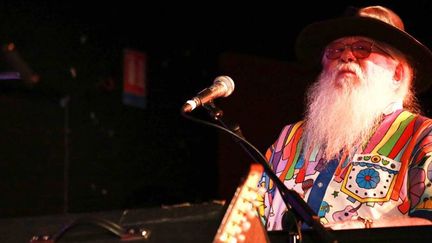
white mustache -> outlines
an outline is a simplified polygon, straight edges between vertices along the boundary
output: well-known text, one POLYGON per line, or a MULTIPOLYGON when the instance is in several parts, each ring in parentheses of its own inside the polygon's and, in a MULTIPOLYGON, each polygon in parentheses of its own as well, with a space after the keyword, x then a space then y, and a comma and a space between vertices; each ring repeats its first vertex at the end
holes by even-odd
POLYGON ((362 73, 362 71, 358 64, 350 64, 340 63, 342 64, 338 64, 335 69, 336 72, 347 71, 352 72, 358 75, 361 75, 362 73))

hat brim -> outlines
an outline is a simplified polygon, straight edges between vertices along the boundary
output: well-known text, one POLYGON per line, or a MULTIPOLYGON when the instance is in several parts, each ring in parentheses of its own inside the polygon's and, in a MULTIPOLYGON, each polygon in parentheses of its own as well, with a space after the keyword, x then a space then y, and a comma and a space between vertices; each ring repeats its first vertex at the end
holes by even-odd
POLYGON ((415 66, 416 71, 414 85, 417 92, 425 91, 429 86, 432 80, 432 52, 425 46, 416 39, 407 33, 382 21, 367 17, 343 17, 341 18, 328 20, 311 24, 302 31, 297 39, 295 51, 298 58, 308 64, 314 66, 319 66, 321 62, 322 52, 326 45, 337 39, 348 36, 362 36, 370 38, 389 44, 408 56, 415 66))

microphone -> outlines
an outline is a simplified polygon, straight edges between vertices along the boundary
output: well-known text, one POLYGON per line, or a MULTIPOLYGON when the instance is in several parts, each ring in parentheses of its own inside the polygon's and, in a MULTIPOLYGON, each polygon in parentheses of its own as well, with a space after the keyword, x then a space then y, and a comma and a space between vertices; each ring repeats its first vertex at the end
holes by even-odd
POLYGON ((214 99, 220 97, 226 97, 230 95, 234 90, 235 85, 233 81, 230 77, 226 76, 218 76, 214 81, 213 85, 201 91, 194 97, 186 102, 182 107, 182 112, 190 112, 196 108, 204 105, 210 102, 214 99))

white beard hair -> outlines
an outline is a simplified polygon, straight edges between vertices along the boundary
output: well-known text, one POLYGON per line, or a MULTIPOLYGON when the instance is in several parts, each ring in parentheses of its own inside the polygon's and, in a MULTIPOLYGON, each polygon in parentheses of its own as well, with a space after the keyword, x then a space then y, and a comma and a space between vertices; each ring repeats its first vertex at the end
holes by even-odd
POLYGON ((307 93, 307 107, 305 119, 305 134, 306 148, 309 152, 317 146, 324 149, 324 153, 325 159, 331 159, 338 156, 343 148, 350 154, 354 153, 360 143, 366 142, 372 132, 380 121, 384 110, 393 102, 397 100, 393 86, 391 85, 393 81, 393 73, 377 66, 371 78, 367 79, 360 68, 357 64, 341 64, 329 72, 322 72, 317 81, 309 89, 307 93), (355 77, 351 76, 347 78, 337 80, 338 71, 344 68, 348 68, 356 73, 355 77))

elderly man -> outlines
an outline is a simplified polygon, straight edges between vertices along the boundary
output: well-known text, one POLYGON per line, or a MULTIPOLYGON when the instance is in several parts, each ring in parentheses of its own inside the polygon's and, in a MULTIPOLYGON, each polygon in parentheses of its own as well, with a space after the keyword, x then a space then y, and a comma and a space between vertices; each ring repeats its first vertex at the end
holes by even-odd
MULTIPOLYGON (((372 6, 351 11, 348 16, 312 24, 305 28, 298 38, 296 49, 300 59, 308 61, 312 64, 321 64, 322 70, 317 80, 308 90, 306 111, 304 120, 284 127, 277 140, 266 153, 268 161, 275 173, 289 189, 296 190, 317 214, 324 225, 344 227, 358 227, 352 222, 360 222, 360 227, 385 226, 407 224, 427 224, 432 217, 432 120, 421 115, 414 93, 428 88, 432 69, 432 54, 430 50, 406 32, 402 20, 392 11, 382 6, 372 6)), ((283 220, 287 208, 274 184, 265 173, 259 185, 267 190, 262 197, 261 214, 268 230, 279 230, 283 228, 283 220)))

